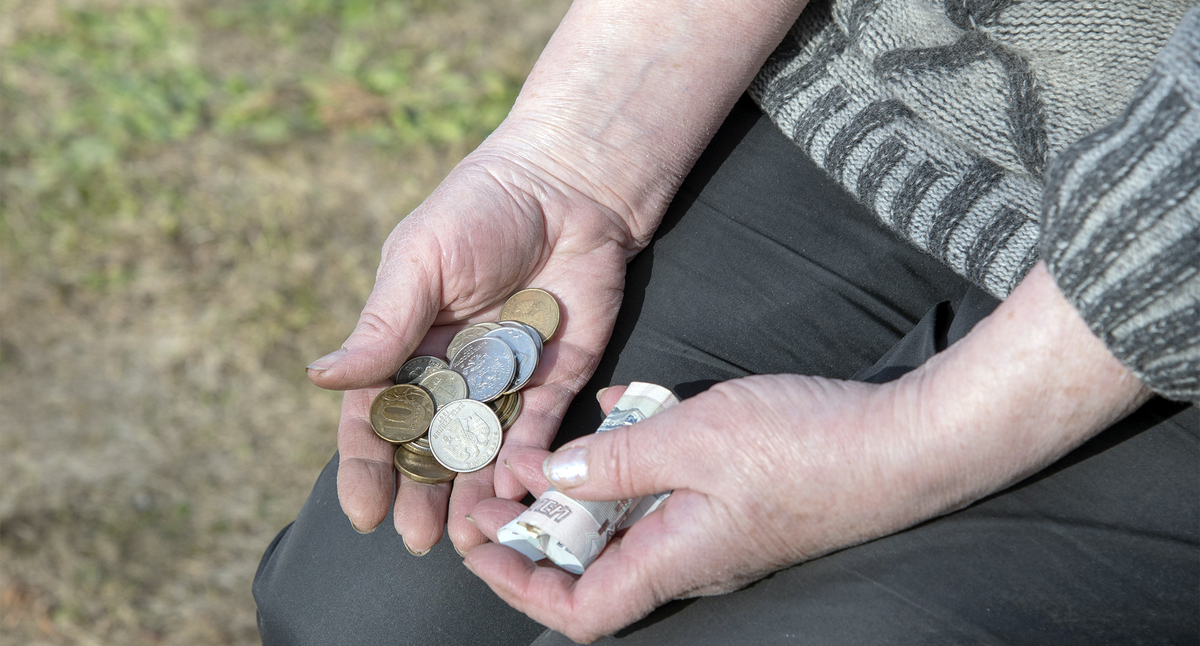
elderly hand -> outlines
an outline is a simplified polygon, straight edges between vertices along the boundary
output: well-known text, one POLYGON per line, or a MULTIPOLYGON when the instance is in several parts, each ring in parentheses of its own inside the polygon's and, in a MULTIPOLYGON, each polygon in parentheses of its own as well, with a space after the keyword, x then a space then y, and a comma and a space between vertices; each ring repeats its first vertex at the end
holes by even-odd
POLYGON ((395 523, 411 552, 424 553, 440 538, 450 500, 450 535, 460 550, 481 543, 484 537, 462 518, 478 501, 492 496, 519 497, 525 491, 504 469, 493 478, 494 467, 459 476, 453 484, 427 485, 396 478, 392 465, 393 446, 376 437, 369 424, 369 407, 374 397, 404 361, 413 354, 443 355, 451 336, 466 324, 497 319, 500 306, 511 293, 526 286, 540 287, 556 295, 564 309, 559 334, 547 346, 538 372, 524 392, 525 408, 519 420, 508 433, 500 460, 519 446, 548 447, 567 404, 591 374, 610 333, 621 298, 626 259, 638 245, 621 217, 557 179, 556 171, 536 166, 517 149, 489 144, 465 160, 421 206, 399 224, 386 242, 375 286, 355 330, 340 350, 309 365, 311 379, 321 387, 346 389, 338 435, 340 458, 338 489, 342 507, 358 531, 371 531, 385 516, 395 491, 395 523))
MULTIPOLYGON (((590 641, 626 626, 670 599, 729 592, 783 567, 892 532, 961 507, 1041 469, 1144 401, 1145 391, 1088 330, 1039 266, 1005 304, 960 342, 899 381, 879 386, 790 375, 760 376, 728 381, 639 424, 575 440, 542 462, 545 452, 526 451, 512 455, 507 464, 535 492, 548 485, 582 500, 615 500, 674 489, 664 505, 614 540, 581 577, 575 577, 544 562, 535 564, 507 547, 486 544, 471 551, 464 563, 516 609, 578 641, 590 641)), ((489 499, 472 511, 472 517, 489 536, 523 509, 519 503, 489 499)), ((615 404, 619 390, 605 391, 607 405, 615 404)))
MULTIPOLYGON (((589 641, 624 627, 671 599, 729 592, 785 566, 908 524, 915 489, 912 439, 890 428, 888 399, 877 386, 788 375, 751 377, 725 382, 639 424, 576 440, 547 459, 543 478, 541 454, 528 451, 512 455, 507 465, 537 493, 549 485, 577 498, 610 500, 675 490, 662 507, 613 540, 581 578, 543 562, 535 564, 506 547, 490 545, 473 549, 465 563, 511 605, 577 641, 589 641)), ((523 509, 518 502, 491 499, 472 511, 472 519, 494 540, 496 530, 523 509)), ((605 404, 613 405, 621 389, 605 390, 605 404)))

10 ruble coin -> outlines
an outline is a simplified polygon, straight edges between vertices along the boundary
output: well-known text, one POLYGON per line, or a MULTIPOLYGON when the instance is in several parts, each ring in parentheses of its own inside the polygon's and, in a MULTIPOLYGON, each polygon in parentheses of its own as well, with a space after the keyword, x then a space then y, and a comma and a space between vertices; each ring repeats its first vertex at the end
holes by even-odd
POLYGON ((400 384, 386 388, 377 395, 370 408, 370 421, 372 428, 379 437, 391 443, 401 443, 411 441, 426 433, 434 416, 435 408, 433 400, 429 393, 419 386, 411 384, 400 384))

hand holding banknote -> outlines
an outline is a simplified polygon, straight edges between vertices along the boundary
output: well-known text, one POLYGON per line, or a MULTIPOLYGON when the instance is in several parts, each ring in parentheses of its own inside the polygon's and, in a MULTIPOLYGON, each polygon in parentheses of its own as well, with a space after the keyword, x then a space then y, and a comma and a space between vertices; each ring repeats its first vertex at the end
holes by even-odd
MULTIPOLYGON (((571 441, 544 461, 546 452, 526 452, 509 458, 508 465, 537 494, 549 486, 578 500, 617 500, 675 490, 659 509, 614 538, 579 578, 543 561, 537 564, 502 545, 483 545, 471 551, 464 563, 514 608, 578 641, 590 641, 630 624, 671 599, 717 594, 737 589, 775 570, 890 533, 961 507, 1041 469, 1119 418, 1142 387, 1108 352, 1061 296, 1044 270, 1039 266, 992 316, 979 324, 967 337, 897 381, 879 385, 791 375, 756 376, 727 381, 639 423, 571 441)), ((488 500, 470 513, 489 538, 525 508, 509 500, 488 500)), ((611 408, 621 391, 605 391, 604 403, 611 408)))
MULTIPOLYGON (((509 457, 508 466, 539 496, 548 486, 583 500, 616 500, 675 490, 662 506, 613 539, 580 578, 544 561, 535 564, 508 547, 487 544, 472 550, 464 562, 507 602, 542 623, 578 641, 590 641, 631 623, 670 599, 732 591, 778 568, 827 552, 825 538, 844 545, 861 539, 861 522, 844 527, 842 510, 858 512, 862 501, 850 500, 856 492, 841 490, 847 476, 859 475, 845 469, 845 459, 868 420, 876 386, 791 376, 759 376, 725 382, 645 421, 573 441, 555 453, 548 463, 564 477, 545 480, 541 466, 545 452, 526 452, 509 457), (792 476, 807 473, 803 484, 792 476), (806 420, 799 429, 793 421, 806 420)), ((490 538, 524 508, 517 502, 495 499, 479 504, 470 516, 490 538)), ((623 389, 605 390, 603 404, 610 408, 623 389)))

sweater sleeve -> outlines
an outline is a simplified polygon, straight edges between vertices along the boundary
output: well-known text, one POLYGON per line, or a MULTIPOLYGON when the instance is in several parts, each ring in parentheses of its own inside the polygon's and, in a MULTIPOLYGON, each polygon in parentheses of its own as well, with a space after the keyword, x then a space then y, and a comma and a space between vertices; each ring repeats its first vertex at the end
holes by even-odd
POLYGON ((1146 81, 1121 117, 1063 151, 1049 171, 1043 205, 1043 228, 1040 242, 1041 254, 1061 291, 1113 354, 1153 391, 1172 399, 1200 402, 1200 7, 1188 12, 1154 63, 1146 81))

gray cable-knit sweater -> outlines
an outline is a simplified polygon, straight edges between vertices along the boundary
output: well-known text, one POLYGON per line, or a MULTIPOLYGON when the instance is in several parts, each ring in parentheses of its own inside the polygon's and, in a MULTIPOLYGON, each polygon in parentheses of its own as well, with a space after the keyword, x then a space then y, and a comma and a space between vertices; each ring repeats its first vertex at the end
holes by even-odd
POLYGON ((1200 9, 1192 2, 1157 2, 1147 6, 1107 0, 1049 2, 1037 0, 813 0, 752 83, 750 93, 785 134, 900 235, 998 297, 1004 298, 1042 256, 1063 292, 1109 349, 1155 392, 1174 399, 1200 401, 1200 9))

